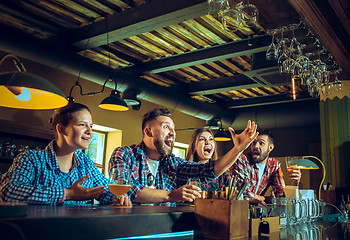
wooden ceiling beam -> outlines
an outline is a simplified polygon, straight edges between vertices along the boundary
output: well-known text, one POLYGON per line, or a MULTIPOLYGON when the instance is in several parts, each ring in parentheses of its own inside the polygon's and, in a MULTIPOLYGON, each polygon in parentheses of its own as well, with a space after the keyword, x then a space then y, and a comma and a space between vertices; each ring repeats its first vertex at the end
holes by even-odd
POLYGON ((224 103, 225 107, 231 109, 249 107, 253 107, 265 105, 277 104, 290 102, 303 101, 309 100, 313 100, 316 98, 313 98, 305 91, 298 93, 297 99, 293 101, 291 94, 287 93, 264 96, 249 98, 235 100, 228 102, 224 103))
POLYGON ((128 71, 135 74, 147 74, 158 73, 192 66, 236 57, 266 51, 268 47, 271 43, 271 36, 263 35, 242 40, 228 43, 208 48, 198 50, 152 61, 131 67, 123 68, 128 71))
MULTIPOLYGON (((343 19, 341 22, 334 12, 332 7, 327 0, 289 0, 290 3, 295 9, 303 19, 307 25, 322 43, 329 52, 334 58, 340 67, 348 74, 350 74, 350 54, 348 49, 350 38, 346 33, 346 27, 342 25, 343 19)), ((339 1, 337 0, 331 0, 334 1, 339 1)))
POLYGON ((239 74, 231 77, 226 77, 218 79, 195 82, 181 86, 181 88, 185 89, 187 94, 194 95, 207 95, 224 92, 232 91, 236 90, 252 88, 261 86, 261 84, 255 82, 243 74, 239 74))
POLYGON ((208 4, 206 0, 156 0, 107 17, 107 22, 102 20, 77 29, 70 33, 72 45, 85 50, 87 41, 89 41, 87 48, 91 48, 98 47, 102 45, 106 45, 107 36, 106 31, 108 25, 108 36, 109 42, 113 42, 117 41, 165 27, 182 22, 186 20, 196 18, 208 14, 208 4))

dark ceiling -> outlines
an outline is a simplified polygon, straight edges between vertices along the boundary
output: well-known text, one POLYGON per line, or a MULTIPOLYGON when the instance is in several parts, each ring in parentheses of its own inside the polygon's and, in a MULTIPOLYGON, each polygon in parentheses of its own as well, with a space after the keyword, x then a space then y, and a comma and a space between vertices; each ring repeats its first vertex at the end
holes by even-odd
POLYGON ((208 4, 206 0, 99 0, 95 1, 83 0, 68 1, 64 0, 10 0, 0 2, 0 51, 13 53, 19 56, 77 75, 81 71, 81 77, 102 84, 108 74, 112 75, 118 80, 118 90, 129 93, 136 93, 138 98, 153 102, 161 105, 174 104, 182 111, 207 120, 211 114, 220 115, 225 119, 231 119, 237 109, 296 101, 307 101, 312 99, 303 85, 297 85, 298 99, 292 100, 290 75, 281 75, 278 70, 277 61, 267 61, 264 54, 271 42, 271 36, 266 34, 266 30, 300 23, 301 17, 306 25, 307 29, 300 27, 295 32, 297 39, 305 46, 304 51, 315 51, 315 37, 320 40, 319 49, 323 46, 332 57, 321 56, 331 70, 339 65, 345 75, 350 75, 350 24, 349 1, 345 0, 250 0, 259 9, 260 15, 258 23, 250 26, 245 25, 235 32, 228 32, 223 29, 220 18, 217 14, 208 15, 208 4), (312 31, 313 36, 308 35, 308 28, 312 31))

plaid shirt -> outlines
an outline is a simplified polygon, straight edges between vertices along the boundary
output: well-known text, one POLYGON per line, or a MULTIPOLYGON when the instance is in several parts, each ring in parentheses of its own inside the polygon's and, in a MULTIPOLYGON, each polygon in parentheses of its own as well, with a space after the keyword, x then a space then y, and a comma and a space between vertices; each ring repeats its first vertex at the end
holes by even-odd
POLYGON ((229 170, 228 170, 218 177, 213 181, 202 185, 202 190, 207 191, 225 191, 225 187, 228 187, 231 178, 231 174, 229 170))
POLYGON ((231 168, 232 174, 238 178, 238 184, 241 185, 246 178, 248 182, 248 187, 244 194, 244 197, 254 198, 256 194, 257 195, 263 196, 266 192, 270 185, 271 185, 276 196, 280 196, 284 195, 284 191, 285 183, 283 178, 283 174, 280 166, 280 162, 276 159, 272 158, 268 158, 266 164, 259 187, 257 185, 258 181, 258 169, 256 164, 251 164, 243 153, 241 156, 234 164, 231 168), (258 187, 257 193, 256 190, 257 186, 258 187))
MULTIPOLYGON (((8 171, 3 177, 0 182, 0 200, 11 202, 26 202, 30 204, 60 204, 64 202, 66 204, 84 204, 88 201, 64 201, 64 191, 79 179, 89 174, 88 179, 82 183, 82 186, 89 188, 102 185, 108 190, 108 181, 103 174, 101 174, 97 168, 87 155, 80 151, 75 151, 73 155, 73 164, 72 169, 69 173, 65 173, 60 170, 54 150, 53 146, 55 139, 43 150, 30 150, 18 155, 14 160, 12 165, 8 171)), ((114 196, 111 192, 107 191, 96 199, 101 203, 108 204, 112 203, 114 196)))
MULTIPOLYGON (((199 178, 203 181, 207 182, 215 180, 214 167, 214 162, 210 162, 206 164, 201 164, 187 161, 172 154, 164 157, 160 160, 157 173, 155 177, 155 188, 169 191, 174 190, 181 186, 186 184, 188 178, 199 178)), ((144 144, 143 142, 137 145, 116 148, 111 156, 108 168, 110 173, 111 168, 116 168, 121 170, 124 174, 129 172, 131 176, 132 186, 127 195, 132 201, 136 198, 143 188, 149 186, 147 177, 150 172, 148 167, 144 144)))

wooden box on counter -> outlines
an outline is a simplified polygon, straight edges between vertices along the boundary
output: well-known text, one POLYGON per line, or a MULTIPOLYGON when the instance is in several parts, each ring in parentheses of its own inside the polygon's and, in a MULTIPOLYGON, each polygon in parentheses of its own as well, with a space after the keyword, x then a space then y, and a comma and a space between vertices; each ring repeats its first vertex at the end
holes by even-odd
POLYGON ((195 199, 195 215, 200 229, 195 231, 195 235, 203 237, 207 239, 226 239, 247 238, 249 233, 249 221, 248 217, 249 211, 249 205, 248 201, 244 200, 237 200, 215 199, 195 199))

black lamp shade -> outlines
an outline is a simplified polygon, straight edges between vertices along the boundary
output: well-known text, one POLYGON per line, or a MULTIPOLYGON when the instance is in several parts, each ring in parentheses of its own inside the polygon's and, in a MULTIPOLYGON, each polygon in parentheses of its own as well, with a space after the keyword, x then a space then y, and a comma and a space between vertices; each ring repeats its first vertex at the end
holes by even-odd
POLYGON ((0 106, 11 108, 28 109, 52 109, 61 107, 66 106, 68 102, 63 92, 51 83, 44 79, 38 76, 25 72, 7 72, 0 74, 0 106))
POLYGON ((100 103, 99 107, 107 110, 120 111, 125 111, 129 109, 125 101, 121 99, 121 95, 119 91, 113 90, 110 95, 110 96, 106 98, 100 103))
POLYGON ((223 128, 220 128, 219 130, 214 136, 215 141, 230 141, 231 139, 226 133, 223 128))

